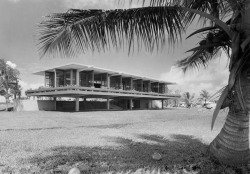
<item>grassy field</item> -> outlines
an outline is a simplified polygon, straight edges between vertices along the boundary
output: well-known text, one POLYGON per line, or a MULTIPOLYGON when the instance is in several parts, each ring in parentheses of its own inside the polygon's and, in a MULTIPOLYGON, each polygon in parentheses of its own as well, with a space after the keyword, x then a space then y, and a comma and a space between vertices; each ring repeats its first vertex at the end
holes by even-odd
POLYGON ((206 152, 208 145, 215 137, 219 132, 225 120, 226 112, 221 112, 213 131, 210 130, 212 111, 200 112, 196 109, 167 109, 165 110, 117 111, 109 112, 104 111, 94 112, 81 112, 77 113, 59 112, 0 112, 0 173, 67 173, 71 167, 78 167, 82 173, 172 173, 228 173, 247 173, 245 168, 234 169, 223 166, 213 162, 209 159, 206 152), (157 161, 151 158, 154 153, 161 154, 162 159, 157 161))

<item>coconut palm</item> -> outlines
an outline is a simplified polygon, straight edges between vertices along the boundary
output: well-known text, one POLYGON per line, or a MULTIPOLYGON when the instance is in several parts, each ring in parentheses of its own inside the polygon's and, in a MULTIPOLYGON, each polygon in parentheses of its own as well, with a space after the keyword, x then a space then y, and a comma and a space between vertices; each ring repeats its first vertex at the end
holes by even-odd
POLYGON ((136 0, 141 7, 124 9, 100 10, 86 10, 72 9, 64 13, 52 14, 40 24, 40 35, 39 39, 41 52, 42 56, 49 54, 67 56, 73 56, 86 51, 104 51, 108 50, 112 47, 118 48, 128 48, 129 53, 137 48, 140 52, 142 45, 148 51, 157 50, 164 47, 166 43, 173 44, 178 43, 189 26, 193 23, 197 23, 197 19, 205 24, 187 37, 190 37, 199 34, 201 39, 198 46, 188 51, 189 55, 177 63, 184 71, 184 72, 191 68, 198 68, 207 67, 210 61, 222 50, 227 53, 229 60, 229 67, 230 74, 227 87, 223 91, 218 103, 213 116, 212 127, 220 109, 225 107, 229 107, 229 112, 224 126, 219 134, 210 145, 210 154, 221 162, 226 164, 233 165, 246 164, 249 159, 249 120, 250 98, 250 85, 249 81, 250 77, 250 57, 250 0, 136 0))
POLYGON ((204 106, 206 106, 206 101, 209 99, 210 95, 208 91, 207 90, 203 90, 200 92, 200 96, 203 101, 204 99, 204 106))
POLYGON ((182 99, 185 103, 188 108, 190 108, 192 103, 193 103, 194 95, 196 94, 192 94, 192 96, 189 92, 185 92, 184 94, 183 92, 182 99))

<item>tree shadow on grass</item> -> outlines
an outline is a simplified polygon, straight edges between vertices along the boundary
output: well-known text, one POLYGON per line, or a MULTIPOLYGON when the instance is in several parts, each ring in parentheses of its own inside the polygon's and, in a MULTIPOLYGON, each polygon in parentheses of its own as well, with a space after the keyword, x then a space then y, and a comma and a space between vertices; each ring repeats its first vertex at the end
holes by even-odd
POLYGON ((67 173, 70 168, 76 166, 84 173, 126 173, 126 172, 130 173, 140 170, 142 173, 148 171, 162 173, 167 171, 180 173, 184 173, 184 171, 206 173, 206 174, 213 173, 231 173, 233 170, 224 166, 213 163, 208 157, 206 153, 208 146, 199 140, 187 135, 173 135, 168 139, 154 135, 146 135, 138 135, 138 141, 131 141, 133 140, 119 137, 106 137, 108 141, 116 143, 118 147, 69 147, 63 146, 49 149, 42 155, 35 156, 25 161, 34 165, 34 166, 38 166, 40 173, 67 173), (154 160, 151 155, 156 152, 161 154, 162 160, 154 160))

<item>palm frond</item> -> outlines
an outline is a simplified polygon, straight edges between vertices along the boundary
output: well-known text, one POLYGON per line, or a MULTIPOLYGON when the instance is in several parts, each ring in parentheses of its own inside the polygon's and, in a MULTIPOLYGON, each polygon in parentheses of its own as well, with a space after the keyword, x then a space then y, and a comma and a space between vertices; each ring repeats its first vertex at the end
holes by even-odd
POLYGON ((221 52, 221 48, 227 49, 227 46, 218 46, 216 47, 212 47, 206 48, 196 49, 192 54, 192 55, 179 61, 177 61, 177 66, 181 68, 185 74, 187 70, 192 69, 198 69, 202 66, 206 69, 209 63, 212 59, 216 58, 216 54, 217 55, 221 52))
MULTIPOLYGON (((155 6, 173 6, 175 5, 193 9, 208 13, 215 17, 219 19, 224 19, 231 18, 229 17, 233 15, 232 11, 233 11, 240 8, 242 3, 240 0, 130 0, 130 4, 134 2, 140 3, 141 5, 146 6, 144 5, 155 6)), ((185 18, 185 22, 186 26, 189 26, 193 21, 196 18, 197 14, 190 12, 186 12, 185 18)), ((199 17, 199 21, 202 21, 204 25, 208 22, 207 18, 203 16, 197 16, 199 17)))
POLYGON ((193 101, 195 94, 194 93, 192 94, 188 92, 186 92, 182 94, 182 100, 188 105, 186 106, 190 106, 193 101))
MULTIPOLYGON (((216 18, 223 20, 224 18, 232 15, 232 11, 231 7, 226 0, 190 0, 188 1, 184 1, 182 5, 180 6, 182 6, 200 11, 208 13, 216 18)), ((197 14, 189 12, 187 12, 185 17, 185 21, 184 21, 187 26, 189 26, 193 21, 196 18, 197 14)), ((208 22, 207 18, 203 16, 199 16, 199 21, 202 21, 204 25, 208 22)))
POLYGON ((203 40, 199 42, 199 46, 189 50, 186 52, 193 52, 191 56, 188 56, 188 57, 177 62, 177 65, 182 68, 182 69, 185 73, 188 69, 196 68, 199 69, 201 65, 202 66, 206 68, 210 60, 211 60, 216 57, 216 55, 221 51, 219 50, 224 50, 228 55, 230 54, 231 46, 231 40, 225 31, 218 28, 214 29, 213 26, 209 32, 208 33, 206 28, 204 31, 205 31, 205 36, 203 36, 203 40))
POLYGON ((213 27, 209 26, 209 27, 205 27, 197 30, 186 37, 186 39, 190 38, 192 36, 206 31, 210 31, 219 27, 215 26, 211 26, 213 27))
MULTIPOLYGON (((185 74, 188 69, 192 69, 196 68, 198 69, 201 67, 199 66, 204 66, 206 68, 209 62, 213 57, 214 56, 210 53, 206 52, 205 48, 200 50, 196 51, 190 56, 177 62, 177 66, 181 68, 185 74)), ((217 48, 216 50, 217 54, 219 50, 217 48)))
POLYGON ((203 89, 200 93, 200 96, 205 99, 209 99, 210 94, 209 93, 208 91, 204 89, 204 91, 203 89))
POLYGON ((173 6, 171 7, 150 7, 127 9, 105 10, 79 10, 73 9, 68 11, 67 13, 55 14, 48 16, 48 20, 43 21, 39 26, 40 32, 39 44, 41 45, 40 49, 43 57, 46 53, 59 54, 65 56, 74 56, 74 55, 87 50, 97 51, 108 50, 110 46, 118 48, 125 46, 128 46, 129 52, 136 44, 139 49, 143 45, 147 50, 152 51, 156 48, 159 49, 159 45, 164 46, 167 39, 171 45, 181 39, 181 36, 184 31, 184 28, 182 24, 183 12, 179 7, 173 6))
POLYGON ((210 96, 208 100, 210 101, 214 100, 218 100, 220 97, 222 93, 227 86, 225 86, 223 87, 210 96))
POLYGON ((229 90, 228 91, 228 86, 226 86, 223 90, 218 101, 216 105, 216 107, 213 114, 211 126, 211 130, 212 130, 216 119, 221 108, 228 94, 229 90))
POLYGON ((193 52, 201 50, 205 50, 206 51, 211 48, 212 49, 215 47, 222 46, 222 44, 220 43, 209 43, 211 44, 201 45, 199 46, 191 49, 185 52, 193 52))
POLYGON ((243 1, 241 0, 226 0, 229 5, 230 5, 231 9, 236 10, 238 9, 239 10, 243 8, 243 1))

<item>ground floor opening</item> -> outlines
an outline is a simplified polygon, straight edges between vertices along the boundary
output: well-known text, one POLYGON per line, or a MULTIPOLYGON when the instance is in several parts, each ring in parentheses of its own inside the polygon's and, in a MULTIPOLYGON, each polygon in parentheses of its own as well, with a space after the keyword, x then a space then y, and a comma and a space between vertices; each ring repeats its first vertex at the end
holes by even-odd
POLYGON ((35 98, 33 99, 20 101, 18 108, 20 108, 17 110, 28 111, 40 110, 51 111, 64 111, 71 112, 98 110, 130 110, 151 109, 164 109, 166 106, 167 102, 166 98, 165 100, 157 100, 141 98, 123 98, 117 97, 95 98, 77 97, 73 98, 51 97, 49 98, 35 98))

